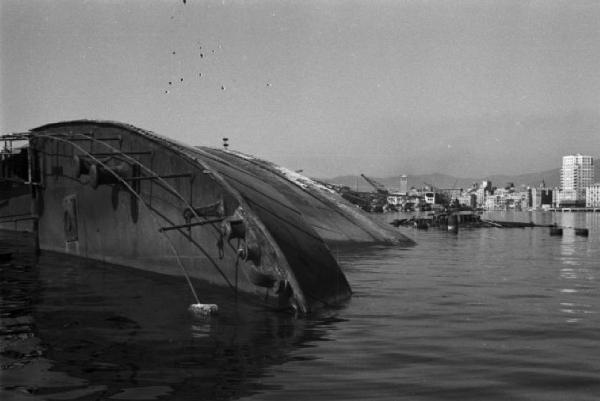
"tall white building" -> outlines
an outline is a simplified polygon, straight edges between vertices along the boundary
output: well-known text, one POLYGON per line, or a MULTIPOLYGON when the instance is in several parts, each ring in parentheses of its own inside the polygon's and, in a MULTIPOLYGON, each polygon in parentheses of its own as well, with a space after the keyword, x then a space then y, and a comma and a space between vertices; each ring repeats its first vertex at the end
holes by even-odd
POLYGON ((406 175, 402 175, 400 179, 400 188, 399 192, 405 194, 409 193, 408 192, 408 180, 406 175))
POLYGON ((596 208, 600 208, 600 183, 596 183, 588 187, 586 193, 586 207, 596 208))
POLYGON ((563 156, 561 175, 561 194, 560 198, 561 203, 566 203, 585 202, 585 188, 591 186, 594 180, 594 173, 593 158, 590 156, 585 156, 580 154, 563 156))

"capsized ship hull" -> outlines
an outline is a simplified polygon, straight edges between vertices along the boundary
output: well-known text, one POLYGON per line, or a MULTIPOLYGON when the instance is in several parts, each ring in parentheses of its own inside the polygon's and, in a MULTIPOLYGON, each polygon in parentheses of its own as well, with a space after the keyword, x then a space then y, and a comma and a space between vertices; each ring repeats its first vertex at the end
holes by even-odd
MULTIPOLYGON (((242 196, 229 177, 225 177, 210 164, 200 151, 126 124, 82 120, 45 125, 30 132, 34 211, 38 218, 38 234, 40 249, 66 253, 162 273, 200 279, 231 289, 232 296, 258 300, 273 308, 292 308, 303 313, 345 300, 351 295, 350 285, 321 237, 285 197, 254 202, 242 196)), ((249 180, 246 185, 255 185, 255 181, 249 180)))

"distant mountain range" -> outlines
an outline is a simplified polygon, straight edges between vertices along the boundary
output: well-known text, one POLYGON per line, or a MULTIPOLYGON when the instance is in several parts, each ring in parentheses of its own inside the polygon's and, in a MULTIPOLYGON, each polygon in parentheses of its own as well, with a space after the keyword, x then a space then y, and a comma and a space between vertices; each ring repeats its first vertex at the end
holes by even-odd
MULTIPOLYGON (((540 172, 517 175, 495 175, 473 178, 460 178, 440 173, 416 175, 408 175, 408 187, 421 188, 427 184, 443 189, 457 189, 461 188, 466 189, 470 187, 475 183, 480 183, 484 180, 492 181, 492 186, 501 187, 505 187, 508 183, 512 183, 516 186, 539 186, 543 183, 548 187, 556 187, 560 186, 560 168, 540 172)), ((360 176, 348 175, 319 180, 340 185, 345 185, 353 189, 358 189, 360 191, 373 191, 373 187, 360 176)), ((398 190, 400 185, 400 176, 382 178, 378 177, 368 177, 382 184, 390 190, 398 190)), ((595 181, 600 183, 600 164, 595 164, 595 181)))

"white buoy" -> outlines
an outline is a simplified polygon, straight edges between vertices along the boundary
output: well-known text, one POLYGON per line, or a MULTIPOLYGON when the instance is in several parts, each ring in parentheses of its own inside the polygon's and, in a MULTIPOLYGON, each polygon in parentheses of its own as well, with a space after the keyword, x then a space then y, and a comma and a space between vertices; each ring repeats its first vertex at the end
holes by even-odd
POLYGON ((191 304, 188 310, 196 315, 205 316, 209 316, 217 313, 218 311, 218 306, 215 304, 202 304, 198 303, 196 304, 191 304))

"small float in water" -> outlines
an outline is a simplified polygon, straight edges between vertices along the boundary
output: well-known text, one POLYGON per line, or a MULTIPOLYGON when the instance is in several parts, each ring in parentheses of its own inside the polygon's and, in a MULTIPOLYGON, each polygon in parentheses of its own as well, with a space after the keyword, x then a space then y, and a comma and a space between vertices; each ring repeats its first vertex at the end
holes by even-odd
POLYGON ((563 234, 563 228, 558 226, 555 224, 551 226, 550 227, 550 232, 549 230, 550 236, 562 236, 563 234))
POLYGON ((459 216, 455 213, 451 213, 447 218, 447 228, 449 232, 458 233, 459 227, 459 216))

